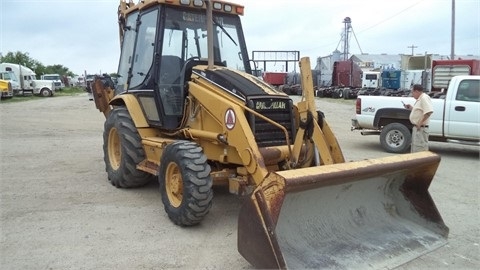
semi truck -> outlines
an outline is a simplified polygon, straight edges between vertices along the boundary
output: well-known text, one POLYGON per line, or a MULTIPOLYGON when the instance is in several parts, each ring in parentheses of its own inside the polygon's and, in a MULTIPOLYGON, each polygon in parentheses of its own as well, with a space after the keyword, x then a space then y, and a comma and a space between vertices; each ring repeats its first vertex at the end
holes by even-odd
POLYGON ((336 61, 333 67, 332 82, 332 86, 339 87, 343 87, 362 88, 362 70, 354 61, 350 60, 344 61, 336 61))
POLYGON ((48 80, 53 81, 55 89, 56 90, 63 90, 61 89, 65 88, 65 84, 62 82, 62 78, 60 74, 43 74, 45 75, 41 75, 41 79, 44 80, 48 80))
POLYGON ((17 95, 24 95, 27 93, 48 97, 53 96, 55 92, 55 89, 53 81, 47 80, 37 80, 35 72, 29 68, 19 64, 11 63, 0 63, 0 72, 13 72, 17 78, 19 78, 20 89, 17 95))
POLYGON ((331 85, 330 87, 320 88, 317 91, 316 95, 322 97, 344 98, 348 98, 355 97, 357 92, 362 86, 362 71, 360 67, 352 60, 334 61, 333 67, 331 85))

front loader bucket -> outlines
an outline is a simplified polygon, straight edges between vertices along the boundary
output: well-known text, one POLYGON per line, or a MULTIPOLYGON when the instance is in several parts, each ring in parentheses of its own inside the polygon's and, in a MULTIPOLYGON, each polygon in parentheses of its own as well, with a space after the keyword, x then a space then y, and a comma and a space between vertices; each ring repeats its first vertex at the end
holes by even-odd
POLYGON ((440 162, 440 157, 430 152, 422 152, 368 160, 271 173, 244 204, 240 211, 238 229, 238 251, 256 268, 292 268, 365 269, 393 268, 446 244, 448 231, 428 191, 429 186, 440 162))

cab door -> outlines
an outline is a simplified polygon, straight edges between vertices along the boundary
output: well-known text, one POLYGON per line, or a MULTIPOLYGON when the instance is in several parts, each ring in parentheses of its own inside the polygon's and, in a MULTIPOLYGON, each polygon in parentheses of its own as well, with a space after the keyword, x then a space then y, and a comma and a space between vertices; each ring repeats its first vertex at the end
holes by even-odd
POLYGON ((451 100, 447 101, 447 105, 445 109, 445 123, 446 137, 454 138, 473 139, 478 139, 480 134, 480 85, 478 79, 465 79, 459 82, 457 93, 451 100))

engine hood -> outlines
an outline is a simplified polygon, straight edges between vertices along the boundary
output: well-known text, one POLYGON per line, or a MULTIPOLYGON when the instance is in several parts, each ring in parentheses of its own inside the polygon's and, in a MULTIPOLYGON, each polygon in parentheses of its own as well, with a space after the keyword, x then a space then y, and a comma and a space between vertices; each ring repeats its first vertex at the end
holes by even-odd
POLYGON ((268 84, 254 76, 246 73, 226 68, 207 69, 202 67, 193 68, 194 73, 216 84, 226 91, 244 100, 254 97, 265 96, 288 96, 284 93, 277 90, 268 84))

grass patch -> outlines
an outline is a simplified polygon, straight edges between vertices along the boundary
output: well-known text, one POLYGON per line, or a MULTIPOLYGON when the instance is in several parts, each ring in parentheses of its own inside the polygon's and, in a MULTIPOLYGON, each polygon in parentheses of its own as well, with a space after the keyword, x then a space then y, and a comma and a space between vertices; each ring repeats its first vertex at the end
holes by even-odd
MULTIPOLYGON (((53 98, 58 97, 61 96, 75 96, 80 94, 85 93, 85 92, 84 88, 78 87, 67 87, 59 91, 57 90, 54 95, 53 98)), ((53 97, 45 97, 33 95, 28 95, 26 96, 15 96, 11 98, 3 99, 2 98, 1 103, 10 103, 23 102, 25 101, 49 98, 53 97)))
POLYGON ((55 92, 54 97, 57 96, 74 96, 80 94, 85 93, 85 92, 84 88, 78 87, 65 87, 64 89, 55 92))

